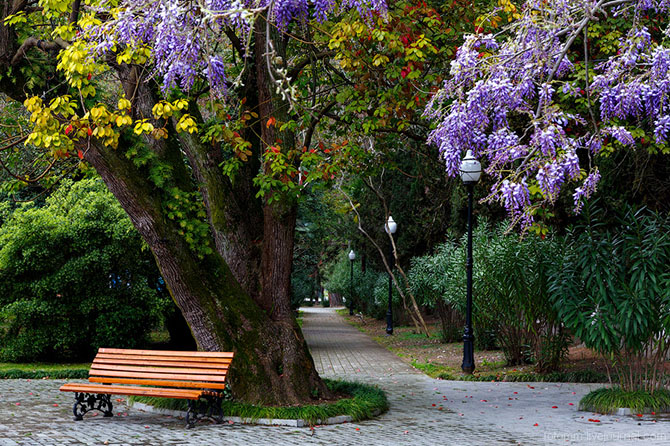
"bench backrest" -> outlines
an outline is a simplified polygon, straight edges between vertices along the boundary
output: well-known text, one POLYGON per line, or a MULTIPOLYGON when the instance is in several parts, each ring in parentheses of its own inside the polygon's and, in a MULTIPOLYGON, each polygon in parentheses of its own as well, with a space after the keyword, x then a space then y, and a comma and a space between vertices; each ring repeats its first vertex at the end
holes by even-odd
POLYGON ((206 352, 162 351, 100 348, 91 367, 89 374, 89 381, 98 383, 115 384, 126 384, 168 387, 210 389, 224 389, 227 372, 234 356, 233 352, 206 352))

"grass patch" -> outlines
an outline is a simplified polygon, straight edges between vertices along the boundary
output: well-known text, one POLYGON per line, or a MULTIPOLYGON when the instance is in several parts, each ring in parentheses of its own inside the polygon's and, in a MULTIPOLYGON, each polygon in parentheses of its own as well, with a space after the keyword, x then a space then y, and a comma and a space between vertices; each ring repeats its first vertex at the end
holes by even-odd
POLYGON ((453 377, 453 369, 450 367, 436 364, 428 362, 429 363, 424 363, 413 360, 411 363, 412 367, 420 370, 427 375, 433 378, 452 379, 450 380, 457 379, 453 377), (451 376, 451 378, 443 378, 443 376, 451 376))
POLYGON ((40 379, 44 378, 59 379, 86 379, 88 376, 88 371, 90 367, 90 363, 63 364, 39 363, 0 363, 0 379, 40 379))
MULTIPOLYGON (((376 387, 360 383, 323 379, 328 388, 334 392, 340 394, 350 395, 350 398, 345 398, 333 403, 287 407, 259 406, 233 401, 224 401, 222 405, 224 415, 255 419, 265 418, 284 419, 301 419, 312 425, 321 420, 340 415, 349 415, 356 421, 368 419, 388 410, 388 402, 383 391, 376 387)), ((129 397, 130 401, 145 403, 157 408, 186 411, 189 403, 183 400, 143 397, 129 397)))
POLYGON ((303 322, 304 312, 302 311, 298 311, 298 314, 296 318, 296 321, 299 327, 303 328, 303 322))
POLYGON ((657 390, 652 394, 642 391, 625 391, 618 387, 604 388, 591 392, 581 399, 579 409, 582 410, 607 414, 615 412, 618 408, 629 408, 633 413, 640 414, 646 411, 661 412, 666 412, 670 411, 670 391, 664 390, 657 390))
POLYGON ((410 331, 404 331, 404 332, 397 333, 396 338, 402 340, 424 340, 428 339, 425 334, 421 333, 417 333, 410 331))
POLYGON ((456 375, 449 372, 443 373, 439 373, 436 377, 440 379, 487 382, 497 381, 498 382, 558 382, 575 383, 605 383, 609 382, 608 378, 606 374, 588 370, 580 370, 582 371, 560 372, 554 372, 545 374, 521 372, 513 372, 490 374, 456 375))

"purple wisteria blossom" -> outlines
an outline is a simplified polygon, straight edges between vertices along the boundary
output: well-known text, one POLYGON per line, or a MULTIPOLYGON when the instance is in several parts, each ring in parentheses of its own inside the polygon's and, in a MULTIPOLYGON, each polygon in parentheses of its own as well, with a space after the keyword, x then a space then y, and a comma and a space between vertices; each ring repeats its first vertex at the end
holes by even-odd
POLYGON ((630 132, 621 126, 616 126, 604 129, 603 131, 610 134, 623 145, 627 146, 632 145, 636 142, 630 132))
POLYGON ((501 202, 515 222, 530 224, 534 210, 542 201, 553 203, 567 183, 572 183, 576 211, 580 211, 582 200, 594 194, 600 175, 592 163, 609 135, 628 148, 636 143, 633 134, 626 127, 628 123, 651 127, 657 143, 668 142, 670 132, 670 0, 624 0, 617 2, 602 0, 526 0, 521 17, 496 36, 478 34, 466 35, 451 64, 449 77, 427 106, 424 115, 437 123, 427 140, 438 147, 445 162, 447 174, 456 175, 462 155, 469 149, 484 162, 485 172, 493 177, 495 182, 487 199, 501 202), (607 60, 589 63, 589 68, 597 74, 586 82, 581 75, 570 77, 578 63, 584 63, 581 38, 596 17, 614 14, 626 14, 630 27, 623 29, 618 53, 607 60), (586 117, 563 112, 560 98, 565 95, 588 99, 594 108, 586 117), (649 29, 641 25, 645 16, 653 14, 664 16, 665 40, 655 41, 649 29), (527 192, 537 187, 544 197, 539 200, 527 192), (590 165, 580 167, 580 158, 590 165), (582 168, 591 173, 584 177, 582 168), (579 59, 570 59, 579 53, 579 59))
POLYGON ((600 179, 600 172, 596 169, 587 176, 583 183, 581 187, 576 188, 573 194, 574 208, 575 212, 579 212, 583 203, 583 200, 588 198, 595 193, 598 183, 600 179))
POLYGON ((657 141, 663 143, 667 142, 670 135, 670 115, 666 115, 661 117, 655 121, 655 137, 657 141))
POLYGON ((101 25, 89 28, 81 37, 93 41, 95 45, 95 55, 99 57, 114 50, 121 51, 127 48, 150 48, 152 57, 153 74, 162 78, 163 93, 176 86, 185 91, 190 90, 198 78, 208 81, 213 93, 220 96, 227 91, 227 75, 222 49, 228 45, 227 40, 232 29, 241 43, 249 41, 254 21, 261 14, 283 31, 293 22, 311 20, 324 21, 329 14, 354 9, 366 17, 386 14, 386 0, 345 0, 338 2, 334 0, 203 0, 199 2, 185 2, 177 0, 121 0, 116 8, 97 7, 98 12, 114 17, 101 25))

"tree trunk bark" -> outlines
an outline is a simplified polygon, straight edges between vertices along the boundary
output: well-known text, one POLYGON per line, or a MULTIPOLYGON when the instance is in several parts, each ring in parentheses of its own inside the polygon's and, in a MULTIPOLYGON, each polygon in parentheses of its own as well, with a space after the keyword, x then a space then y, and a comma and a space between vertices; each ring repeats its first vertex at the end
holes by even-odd
MULTIPOLYGON (((118 149, 103 147, 96 139, 78 141, 86 159, 94 166, 109 189, 116 197, 151 250, 172 297, 184 316, 200 349, 208 351, 234 351, 235 355, 229 375, 231 389, 236 399, 256 404, 275 405, 292 405, 308 403, 315 397, 329 397, 329 392, 319 377, 301 332, 290 310, 290 280, 296 212, 296 200, 276 196, 272 203, 256 200, 252 180, 261 165, 253 162, 243 166, 243 180, 233 184, 220 174, 216 148, 206 147, 195 138, 190 141, 182 137, 159 141, 148 139, 141 141, 122 138, 118 149), (131 144, 139 144, 156 155, 162 165, 171 168, 171 184, 186 192, 200 191, 207 211, 214 253, 203 256, 193 251, 185 240, 178 222, 167 217, 165 206, 166 192, 151 181, 146 167, 138 166, 125 156, 131 144)), ((135 69, 113 64, 137 116, 149 116, 156 97, 135 69)), ((264 125, 269 116, 278 116, 273 87, 267 78, 264 59, 263 64, 254 68, 256 78, 246 88, 251 92, 258 91, 259 112, 264 125)), ((16 36, 0 23, 0 72, 6 73, 16 45, 16 36)), ((22 78, 3 76, 0 91, 19 101, 23 100, 22 78)), ((268 146, 261 141, 275 141, 274 129, 259 124, 263 134, 254 143, 259 153, 268 146)), ((292 134, 281 134, 285 146, 290 148, 294 140, 292 134)), ((0 8, 2 19, 9 13, 6 1, 0 8)), ((15 66, 13 72, 20 73, 20 66, 15 66)))
POLYGON ((178 233, 177 224, 162 217, 160 197, 146 193, 152 187, 146 179, 133 173, 132 162, 119 157, 116 152, 93 144, 87 154, 87 159, 97 170, 111 191, 117 198, 152 251, 172 296, 188 323, 199 348, 206 351, 234 351, 236 355, 231 368, 229 380, 233 394, 238 399, 257 404, 274 405, 292 405, 308 402, 315 396, 328 395, 328 391, 318 376, 300 329, 292 316, 273 320, 240 286, 222 257, 217 252, 200 260, 178 233))

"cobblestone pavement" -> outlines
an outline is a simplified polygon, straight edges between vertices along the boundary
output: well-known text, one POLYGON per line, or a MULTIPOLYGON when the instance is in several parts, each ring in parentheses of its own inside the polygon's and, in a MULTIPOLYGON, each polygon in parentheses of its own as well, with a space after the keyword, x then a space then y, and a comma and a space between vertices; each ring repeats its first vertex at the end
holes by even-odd
POLYGON ((597 386, 587 385, 536 383, 482 383, 433 380, 411 368, 356 329, 349 326, 331 309, 306 308, 303 329, 318 369, 325 376, 376 384, 386 391, 391 405, 389 412, 371 421, 318 427, 313 432, 306 428, 274 427, 247 425, 215 425, 199 424, 195 429, 185 430, 183 420, 163 415, 144 413, 126 406, 121 398, 114 398, 116 417, 108 418, 87 416, 83 422, 72 422, 72 394, 58 392, 63 380, 0 380, 0 446, 31 445, 208 445, 212 444, 255 445, 515 445, 670 445, 670 419, 606 416, 576 411, 579 398, 597 386))

